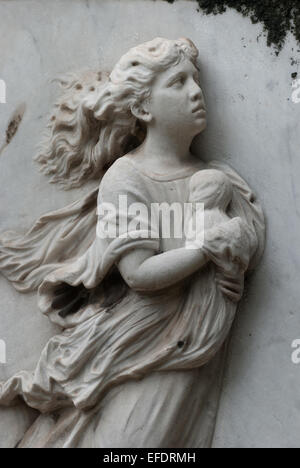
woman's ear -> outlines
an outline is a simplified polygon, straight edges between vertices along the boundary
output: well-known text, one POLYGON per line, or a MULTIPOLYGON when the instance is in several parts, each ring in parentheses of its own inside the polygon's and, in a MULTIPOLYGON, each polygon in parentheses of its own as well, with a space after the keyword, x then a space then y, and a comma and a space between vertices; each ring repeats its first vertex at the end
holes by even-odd
POLYGON ((146 123, 148 123, 152 121, 152 115, 147 109, 144 103, 136 103, 131 105, 131 111, 134 116, 138 119, 146 123))

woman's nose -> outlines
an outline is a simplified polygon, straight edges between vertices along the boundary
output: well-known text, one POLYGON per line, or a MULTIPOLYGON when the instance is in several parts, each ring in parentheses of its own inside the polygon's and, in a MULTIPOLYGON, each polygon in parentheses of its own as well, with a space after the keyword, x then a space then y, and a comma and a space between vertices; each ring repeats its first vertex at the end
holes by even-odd
POLYGON ((200 87, 195 83, 192 88, 190 92, 191 100, 194 101, 201 100, 203 97, 202 91, 200 87))

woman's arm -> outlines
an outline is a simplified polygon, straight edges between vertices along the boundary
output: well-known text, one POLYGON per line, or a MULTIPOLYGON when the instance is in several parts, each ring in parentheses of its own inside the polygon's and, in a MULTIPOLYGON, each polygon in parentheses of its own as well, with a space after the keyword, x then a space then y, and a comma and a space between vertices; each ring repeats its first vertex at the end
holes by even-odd
POLYGON ((137 249, 130 252, 123 256, 117 265, 123 278, 130 288, 139 291, 158 291, 173 285, 193 274, 207 263, 208 259, 204 253, 199 249, 195 249, 179 248, 155 255, 150 251, 146 249, 137 249))
MULTIPOLYGON (((208 258, 201 250, 193 249, 180 248, 157 255, 153 255, 149 250, 143 249, 135 250, 125 255, 120 261, 118 265, 120 273, 127 284, 133 289, 139 291, 157 291, 168 287, 189 276, 202 267, 208 262, 208 258)), ((235 278, 227 277, 220 271, 217 274, 216 278, 220 291, 233 302, 239 302, 242 296, 244 288, 244 275, 242 274, 235 278)))
MULTIPOLYGON (((208 256, 203 250, 187 248, 181 248, 172 250, 156 255, 148 249, 135 249, 124 255, 118 263, 119 270, 123 278, 129 287, 137 291, 159 291, 171 286, 188 277, 207 264, 210 260, 208 256)), ((82 306, 88 302, 89 292, 86 288, 81 285, 77 287, 73 287, 63 283, 54 293, 54 298, 52 304, 53 309, 60 310, 59 315, 64 318, 68 315, 76 313, 82 306)), ((243 292, 244 282, 244 274, 238 275, 237 278, 228 277, 221 272, 215 276, 219 287, 219 290, 233 302, 238 302, 241 298, 243 292)), ((235 242, 233 237, 230 242, 235 242)))

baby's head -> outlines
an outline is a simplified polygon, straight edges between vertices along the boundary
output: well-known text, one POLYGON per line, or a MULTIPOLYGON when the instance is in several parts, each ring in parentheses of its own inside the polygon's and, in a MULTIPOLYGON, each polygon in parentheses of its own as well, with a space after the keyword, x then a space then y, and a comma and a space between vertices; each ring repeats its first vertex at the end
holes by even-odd
POLYGON ((217 207, 225 211, 232 199, 233 191, 233 187, 229 178, 223 172, 213 169, 199 171, 193 175, 190 181, 190 192, 189 201, 192 202, 204 203, 204 208, 209 209, 217 207))

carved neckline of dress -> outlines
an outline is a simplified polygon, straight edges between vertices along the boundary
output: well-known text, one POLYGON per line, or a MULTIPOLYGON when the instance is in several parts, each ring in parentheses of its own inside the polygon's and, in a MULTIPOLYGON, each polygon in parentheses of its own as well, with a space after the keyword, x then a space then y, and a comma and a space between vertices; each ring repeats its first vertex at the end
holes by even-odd
POLYGON ((163 174, 155 173, 141 169, 138 165, 134 163, 133 159, 126 155, 124 155, 121 159, 128 161, 138 172, 151 179, 158 181, 171 181, 186 178, 191 176, 199 170, 206 168, 206 166, 204 162, 200 160, 196 166, 185 168, 170 174, 163 174))

